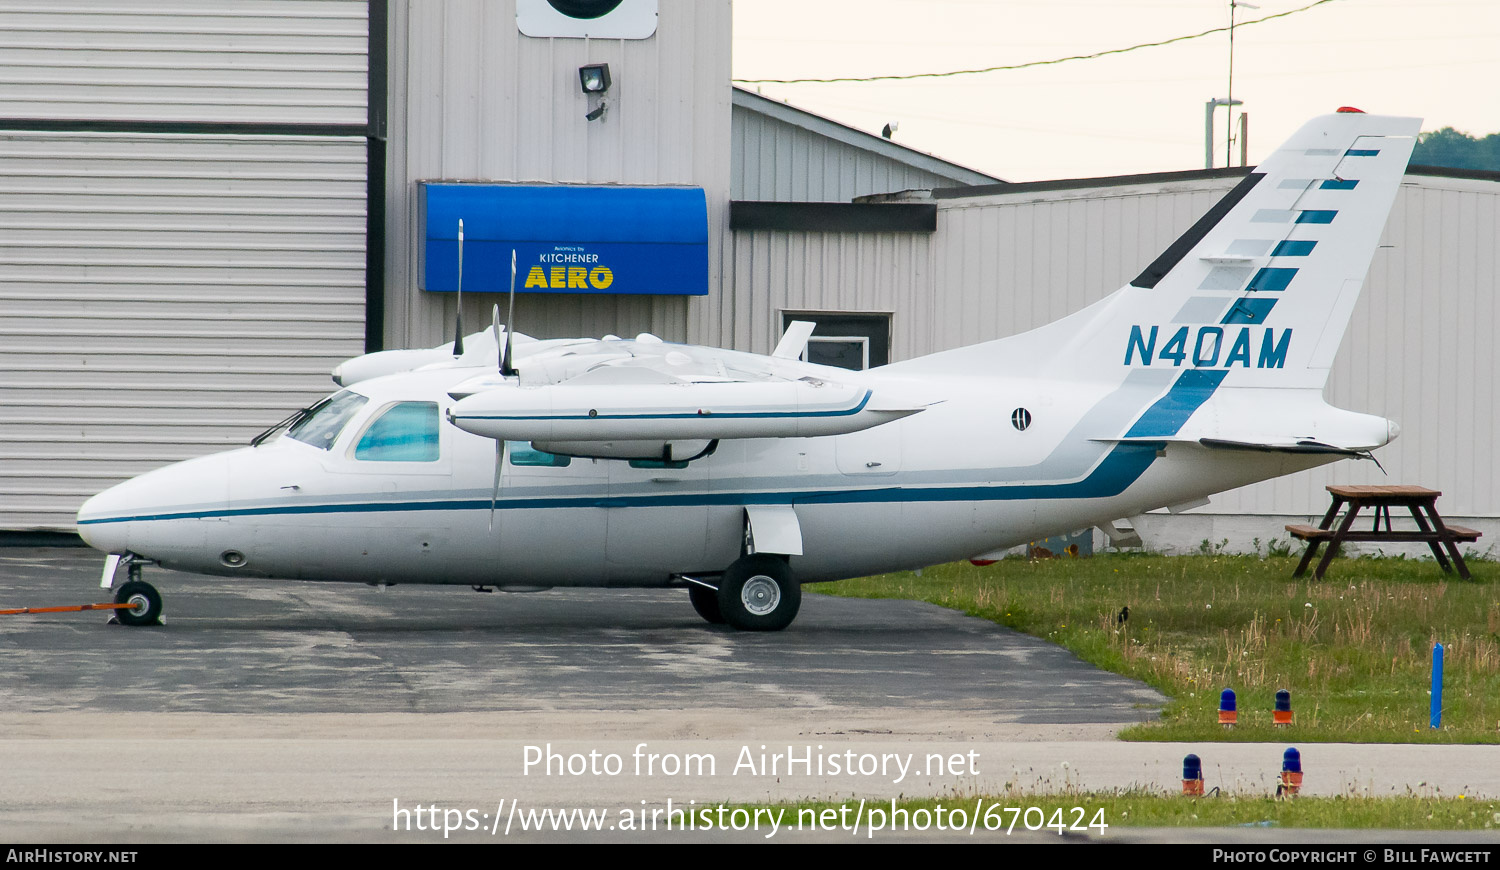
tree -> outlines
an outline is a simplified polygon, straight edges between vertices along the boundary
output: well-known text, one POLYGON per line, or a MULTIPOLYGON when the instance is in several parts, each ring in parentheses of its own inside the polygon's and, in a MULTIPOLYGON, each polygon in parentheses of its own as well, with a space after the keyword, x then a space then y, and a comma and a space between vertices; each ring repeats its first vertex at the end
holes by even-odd
POLYGON ((1439 130, 1420 134, 1411 159, 1412 164, 1495 171, 1500 171, 1500 134, 1491 134, 1478 139, 1466 133, 1458 131, 1451 127, 1446 127, 1439 130))

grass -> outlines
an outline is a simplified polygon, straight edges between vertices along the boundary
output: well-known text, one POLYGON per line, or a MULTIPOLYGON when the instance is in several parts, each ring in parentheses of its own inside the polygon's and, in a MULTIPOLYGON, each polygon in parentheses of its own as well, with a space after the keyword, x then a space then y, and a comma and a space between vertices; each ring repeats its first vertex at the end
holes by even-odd
POLYGON ((1276 741, 1293 735, 1300 741, 1500 744, 1500 562, 1470 558, 1473 582, 1443 573, 1433 561, 1396 558, 1357 558, 1336 560, 1323 581, 1291 580, 1296 558, 1209 554, 1194 556, 1116 554, 1042 560, 1010 558, 985 568, 959 563, 928 569, 920 576, 907 572, 819 585, 817 591, 850 597, 919 599, 953 608, 1062 645, 1093 665, 1147 682, 1171 698, 1159 722, 1130 728, 1120 735, 1127 740, 1200 741, 1276 741), (1429 729, 1431 650, 1439 640, 1446 647, 1442 729, 1429 729), (1217 725, 1218 693, 1226 686, 1237 690, 1240 725, 1228 730, 1217 725), (1276 690, 1290 690, 1296 719, 1290 731, 1274 728, 1270 717, 1276 690), (1129 620, 1118 625, 1117 614, 1128 605, 1129 620))
MULTIPOLYGON (((1500 830, 1500 801, 1415 796, 1377 798, 1353 796, 1311 797, 1283 800, 1267 797, 1209 797, 1194 799, 1145 792, 1083 793, 899 800, 895 804, 919 825, 934 815, 941 804, 947 828, 959 820, 949 815, 956 809, 972 821, 977 806, 982 810, 976 827, 984 828, 986 817, 1003 830, 1014 822, 1014 830, 1030 829, 1056 832, 1058 825, 1099 835, 1100 827, 1088 828, 1089 822, 1101 822, 1109 827, 1226 827, 1230 826, 1426 830, 1500 830), (927 817, 909 815, 926 809, 927 817), (1041 814, 1027 811, 1036 806, 1041 814)), ((807 827, 826 810, 850 807, 845 820, 852 825, 859 803, 846 801, 767 805, 771 810, 783 809, 785 824, 807 827)), ((861 832, 875 824, 878 830, 890 830, 892 801, 869 800, 865 808, 875 810, 874 818, 861 818, 861 832)))

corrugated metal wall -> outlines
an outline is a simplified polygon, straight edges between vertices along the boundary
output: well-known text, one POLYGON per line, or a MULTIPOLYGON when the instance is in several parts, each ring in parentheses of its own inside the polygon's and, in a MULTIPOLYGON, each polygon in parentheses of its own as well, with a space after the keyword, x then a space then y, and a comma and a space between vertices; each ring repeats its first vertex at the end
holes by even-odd
MULTIPOLYGON (((731 199, 792 202, 848 202, 856 197, 912 189, 927 189, 988 181, 974 172, 962 177, 938 174, 767 115, 742 105, 734 105, 733 118, 731 199)), ((850 129, 848 135, 859 135, 850 129)))
POLYGON ((1121 287, 1213 205, 1238 179, 1128 186, 939 200, 939 228, 934 241, 933 331, 919 353, 929 353, 1026 331, 1078 310, 1121 287))
POLYGON ((6 0, 0 3, 0 117, 180 121, 254 121, 364 124, 366 112, 366 3, 361 0, 117 0, 49 0, 45 2, 6 0))
POLYGON ((719 306, 703 343, 769 354, 780 337, 782 311, 892 312, 892 358, 901 359, 924 353, 920 338, 933 332, 930 272, 932 236, 925 233, 849 233, 736 231, 726 241, 723 305, 719 306))
POLYGON ((295 135, 300 128, 362 127, 365 120, 366 4, 357 0, 100 4, 61 0, 44 4, 0 3, 0 529, 71 529, 78 504, 107 485, 163 464, 231 446, 332 388, 327 372, 341 359, 363 352, 366 140, 362 135, 295 135))
MULTIPOLYGON (((399 0, 392 5, 386 338, 387 347, 431 346, 451 338, 454 297, 419 290, 415 252, 418 244, 417 181, 452 180, 702 186, 708 195, 711 292, 717 294, 721 237, 727 233, 730 147, 730 10, 728 1, 661 0, 657 33, 644 41, 523 37, 516 28, 514 0, 454 0, 440 4, 399 0), (587 122, 590 100, 579 90, 578 67, 597 62, 609 63, 613 81, 604 118, 587 122)), ((708 304, 700 298, 549 294, 517 294, 517 329, 541 337, 651 331, 671 340, 687 340, 694 318, 707 317, 708 304)), ((504 301, 501 294, 465 294, 465 322, 476 327, 489 322, 491 304, 504 301)))

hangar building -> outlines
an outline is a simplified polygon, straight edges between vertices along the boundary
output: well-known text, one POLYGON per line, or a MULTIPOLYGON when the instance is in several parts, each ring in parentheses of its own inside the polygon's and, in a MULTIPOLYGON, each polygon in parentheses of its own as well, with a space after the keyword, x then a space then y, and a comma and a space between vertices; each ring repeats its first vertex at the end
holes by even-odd
MULTIPOLYGON (((812 347, 819 360, 870 366, 1022 331, 1082 307, 1127 282, 1238 180, 1236 169, 1010 184, 731 86, 728 0, 439 0, 120 0, 105 13, 88 0, 0 1, 0 530, 71 532, 75 508, 92 492, 165 463, 234 445, 331 390, 328 373, 338 361, 371 349, 435 345, 452 337, 455 234, 442 222, 469 213, 464 322, 482 325, 509 276, 508 250, 523 247, 516 328, 539 337, 653 332, 666 339, 768 352, 789 318, 813 317, 827 341, 812 347), (587 245, 572 237, 587 214, 587 245)), ((1354 461, 1223 495, 1206 508, 1136 522, 1150 547, 1183 548, 1228 537, 1235 546, 1280 534, 1281 523, 1324 511, 1324 482, 1412 481, 1444 490, 1443 513, 1500 537, 1500 464, 1491 451, 1500 422, 1495 396, 1500 175, 1413 167, 1399 197, 1328 389, 1334 404, 1397 418, 1405 433, 1380 456, 1390 476, 1354 461)))

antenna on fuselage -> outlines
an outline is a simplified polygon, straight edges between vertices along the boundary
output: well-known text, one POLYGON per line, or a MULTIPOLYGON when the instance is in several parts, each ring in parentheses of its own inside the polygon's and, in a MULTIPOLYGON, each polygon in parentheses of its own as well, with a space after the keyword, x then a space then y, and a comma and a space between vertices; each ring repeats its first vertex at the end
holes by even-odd
POLYGON ((460 358, 464 353, 462 318, 462 284, 464 235, 463 220, 459 218, 457 235, 458 249, 457 297, 455 320, 455 339, 453 347, 453 355, 460 358))

